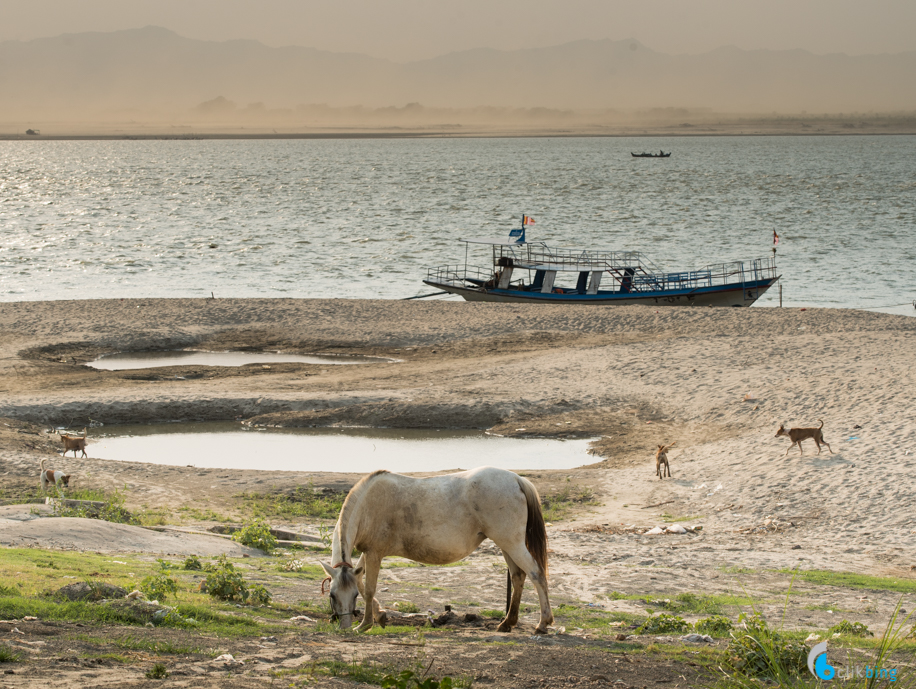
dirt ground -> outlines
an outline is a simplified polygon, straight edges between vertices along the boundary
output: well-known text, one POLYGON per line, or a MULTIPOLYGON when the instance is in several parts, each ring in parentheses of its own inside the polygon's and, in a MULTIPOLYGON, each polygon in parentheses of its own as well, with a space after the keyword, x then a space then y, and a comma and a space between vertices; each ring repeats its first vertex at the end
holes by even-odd
MULTIPOLYGON (((913 485, 898 479, 913 465, 916 429, 910 410, 916 319, 857 312, 814 309, 655 309, 640 307, 598 310, 478 304, 364 302, 353 300, 112 300, 108 301, 0 304, 0 464, 4 496, 35 488, 41 458, 73 473, 75 486, 124 490, 130 510, 193 508, 239 518, 239 493, 283 493, 305 485, 345 492, 360 476, 333 471, 283 472, 193 468, 99 460, 63 456, 53 428, 91 426, 181 420, 236 420, 254 425, 476 428, 516 437, 594 437, 592 464, 569 471, 535 471, 517 467, 546 496, 573 485, 595 496, 549 527, 552 603, 644 616, 647 604, 632 597, 671 599, 680 593, 751 597, 768 618, 780 621, 794 568, 859 573, 908 581, 916 578, 911 510, 913 485), (83 365, 102 353, 186 348, 210 350, 260 350, 388 356, 397 363, 359 366, 292 364, 101 371, 83 365), (789 441, 772 437, 779 422, 810 423, 822 417, 833 453, 782 456, 789 441), (671 480, 656 479, 653 455, 656 444, 674 442, 671 480), (680 535, 647 536, 644 531, 676 522, 699 529, 680 535)), ((291 624, 288 635, 234 642, 224 650, 247 662, 230 668, 198 653, 169 658, 170 686, 222 686, 230 672, 233 687, 282 682, 275 670, 302 667, 319 658, 408 659, 420 654, 435 675, 473 676, 476 686, 711 686, 710 671, 689 660, 694 647, 676 638, 621 640, 557 621, 564 633, 533 637, 537 600, 529 586, 523 600, 529 611, 511 636, 475 624, 425 632, 423 642, 370 636, 342 637, 291 624), (678 652, 645 652, 652 643, 678 652)), ((34 661, 18 665, 0 679, 3 686, 153 686, 143 675, 153 658, 140 653, 134 666, 87 660, 73 624, 15 620, 23 641, 42 642, 34 661)), ((501 555, 489 541, 458 567, 400 567, 383 571, 381 601, 406 600, 437 613, 461 600, 460 614, 502 606, 505 593, 501 555)), ((845 617, 882 630, 900 593, 796 581, 784 618, 787 628, 823 630, 845 617)), ((137 550, 131 538, 85 527, 77 538, 50 519, 13 507, 0 516, 0 544, 112 553, 137 550)), ((200 552, 200 543, 182 545, 180 529, 213 539, 215 553, 229 542, 205 534, 217 521, 185 519, 167 526, 173 540, 143 549, 149 556, 200 552)), ((277 605, 320 598, 313 582, 277 583, 277 605)), ((141 629, 148 638, 173 635, 203 648, 224 648, 219 640, 195 639, 193 631, 141 629)), ((316 538, 319 532, 313 519, 273 524, 316 538)), ((92 628, 92 635, 108 638, 139 633, 135 628, 92 628)), ((312 686, 353 686, 343 678, 316 677, 312 686)), ((916 597, 906 593, 902 605, 913 610, 916 597)), ((2 622, 2 638, 18 638, 2 622)))

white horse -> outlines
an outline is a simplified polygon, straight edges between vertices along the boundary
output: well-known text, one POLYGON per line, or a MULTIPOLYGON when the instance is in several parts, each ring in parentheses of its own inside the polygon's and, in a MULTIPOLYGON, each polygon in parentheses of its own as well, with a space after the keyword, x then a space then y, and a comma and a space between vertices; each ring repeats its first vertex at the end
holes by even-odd
POLYGON ((516 624, 525 576, 530 577, 539 596, 540 619, 535 632, 544 633, 553 621, 547 590, 547 537, 538 494, 532 483, 512 472, 491 467, 484 467, 455 474, 419 479, 381 471, 366 476, 355 485, 346 498, 333 534, 332 564, 321 563, 330 581, 331 611, 345 629, 351 627, 358 593, 363 595, 367 611, 357 631, 369 630, 376 619, 383 624, 375 593, 382 559, 389 555, 403 557, 426 564, 441 565, 455 562, 471 554, 485 538, 490 538, 501 550, 509 568, 512 590, 509 610, 497 629, 507 633, 516 624), (353 547, 362 553, 355 568, 350 561, 353 547))

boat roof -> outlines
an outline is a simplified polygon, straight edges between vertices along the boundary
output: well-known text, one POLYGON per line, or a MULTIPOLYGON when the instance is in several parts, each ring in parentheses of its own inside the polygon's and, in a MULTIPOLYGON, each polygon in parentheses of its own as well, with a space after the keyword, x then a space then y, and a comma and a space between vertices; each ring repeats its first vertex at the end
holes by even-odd
POLYGON ((459 239, 459 241, 467 243, 496 245, 511 246, 521 246, 527 243, 525 242, 520 242, 508 239, 509 238, 470 238, 466 239, 459 239))

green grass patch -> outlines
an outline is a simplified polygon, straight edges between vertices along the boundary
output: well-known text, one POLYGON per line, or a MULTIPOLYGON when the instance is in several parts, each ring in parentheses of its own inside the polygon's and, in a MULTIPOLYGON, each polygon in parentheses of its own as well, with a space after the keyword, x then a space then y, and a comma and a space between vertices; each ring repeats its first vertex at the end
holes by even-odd
POLYGON ((776 571, 786 574, 793 575, 796 579, 813 584, 884 591, 893 591, 901 593, 916 593, 916 579, 882 577, 845 572, 837 572, 826 570, 803 570, 781 569, 776 571))
POLYGON ((11 663, 18 662, 22 659, 18 654, 14 653, 11 649, 4 644, 0 643, 0 663, 11 663))
POLYGON ((81 657, 85 659, 94 660, 107 660, 124 664, 129 664, 133 662, 132 659, 126 657, 115 653, 104 653, 100 654, 82 654, 81 657))
POLYGON ((212 652, 206 651, 200 648, 187 645, 179 645, 169 641, 159 641, 143 639, 132 636, 128 636, 124 638, 103 638, 86 635, 74 635, 74 639, 89 644, 101 646, 111 646, 125 650, 146 652, 158 655, 212 655, 212 652))
POLYGON ((160 663, 157 663, 145 673, 146 678, 151 679, 166 679, 169 675, 169 674, 164 664, 160 663))
POLYGON ((240 521, 235 518, 214 512, 212 509, 200 509, 183 506, 177 509, 182 517, 195 521, 210 521, 228 523, 240 521))
POLYGON ((243 493, 235 497, 241 501, 241 506, 255 516, 267 517, 337 519, 347 493, 318 490, 310 483, 306 486, 296 488, 292 493, 278 494, 256 493, 243 493))
POLYGON ((642 602, 651 610, 662 610, 684 614, 713 615, 721 615, 726 607, 752 606, 754 602, 750 597, 727 594, 703 594, 679 593, 672 597, 648 596, 637 594, 627 594, 613 591, 607 596, 613 600, 630 600, 642 602))
MULTIPOLYGON (((180 570, 181 561, 173 562, 141 560, 133 556, 47 551, 35 549, 4 549, 4 556, 0 561, 0 620, 33 616, 43 619, 95 624, 142 625, 130 610, 87 601, 68 601, 55 598, 52 594, 65 585, 80 582, 103 582, 121 586, 129 591, 139 587, 144 580, 152 581, 162 579, 175 580, 176 588, 165 592, 181 617, 195 619, 195 629, 230 636, 262 633, 277 626, 263 619, 289 617, 289 611, 274 611, 271 607, 241 608, 219 602, 196 589, 202 573, 180 570)), ((265 604, 258 584, 250 584, 249 603, 265 604)), ((251 560, 240 560, 238 565, 245 576, 249 576, 251 560)), ((181 626, 179 618, 164 623, 181 626)))
POLYGON ((729 574, 750 574, 754 573, 755 569, 738 566, 725 566, 718 569, 723 572, 729 574))
POLYGON ((271 676, 285 679, 303 675, 308 681, 325 677, 344 678, 354 683, 368 684, 393 689, 444 689, 448 688, 467 689, 473 685, 473 677, 445 678, 425 677, 426 673, 420 661, 405 670, 392 665, 375 663, 367 660, 344 661, 340 660, 323 660, 313 662, 295 669, 271 671, 271 676))
POLYGON ((620 631, 620 627, 611 627, 610 623, 623 621, 629 624, 637 622, 642 623, 646 618, 623 613, 610 612, 595 608, 571 603, 562 603, 553 608, 554 615, 557 620, 556 624, 574 628, 577 627, 598 634, 615 634, 620 631))
POLYGON ((541 503, 544 520, 550 522, 559 521, 567 517, 573 508, 583 506, 596 506, 602 504, 597 501, 595 493, 588 487, 581 486, 567 482, 563 489, 541 496, 541 503))

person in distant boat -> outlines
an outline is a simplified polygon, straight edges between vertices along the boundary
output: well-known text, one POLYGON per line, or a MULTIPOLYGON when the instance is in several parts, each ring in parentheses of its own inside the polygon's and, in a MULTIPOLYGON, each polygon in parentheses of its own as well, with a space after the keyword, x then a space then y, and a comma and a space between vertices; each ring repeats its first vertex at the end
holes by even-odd
POLYGON ((663 150, 660 150, 659 155, 661 156, 665 155, 664 154, 663 150))

